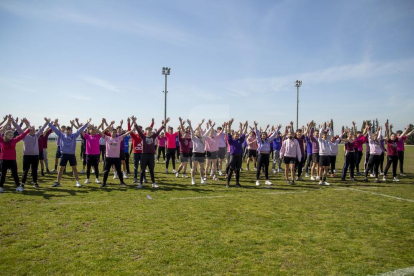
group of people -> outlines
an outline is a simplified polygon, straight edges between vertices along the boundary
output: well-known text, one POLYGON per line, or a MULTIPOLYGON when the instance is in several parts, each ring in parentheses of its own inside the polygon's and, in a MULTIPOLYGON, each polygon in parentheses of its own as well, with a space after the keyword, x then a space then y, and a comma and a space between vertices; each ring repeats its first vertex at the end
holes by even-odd
POLYGON ((265 179, 264 185, 273 185, 269 178, 269 165, 272 160, 272 173, 283 172, 281 164, 285 164, 284 177, 288 184, 295 185, 295 181, 303 181, 302 174, 305 167, 305 177, 319 181, 319 185, 330 185, 327 181, 328 176, 333 177, 336 172, 336 158, 338 154, 338 144, 344 143, 344 163, 341 180, 345 181, 349 170, 350 180, 355 180, 355 168, 357 175, 362 175, 359 171, 359 164, 362 159, 363 145, 366 145, 364 182, 368 182, 368 174, 375 178, 375 182, 380 182, 379 175, 383 175, 383 181, 387 181, 387 173, 392 165, 393 181, 399 181, 397 177, 397 165, 400 161, 400 175, 404 175, 403 169, 404 155, 404 140, 414 132, 409 125, 404 131, 393 132, 393 126, 386 123, 384 137, 380 126, 373 134, 369 122, 361 132, 356 130, 355 121, 352 129, 344 129, 340 135, 334 136, 330 123, 322 123, 317 130, 313 120, 305 128, 294 130, 292 121, 281 133, 281 125, 271 127, 269 132, 269 124, 265 129, 259 128, 256 121, 250 128, 248 122, 240 123, 238 129, 233 128, 233 119, 215 128, 215 123, 208 119, 204 128, 204 119, 194 128, 191 121, 179 118, 180 124, 175 132, 172 126, 168 126, 169 118, 162 122, 158 129, 154 130, 154 120, 145 128, 138 124, 135 115, 127 119, 128 125, 125 131, 122 126, 123 121, 115 127, 115 120, 109 123, 103 118, 98 126, 91 124, 91 118, 82 125, 77 118, 71 122, 70 126, 60 126, 58 119, 52 121, 46 117, 44 125, 37 129, 24 117, 18 125, 18 119, 8 115, 0 125, 0 161, 1 167, 0 192, 2 192, 7 173, 10 170, 18 192, 23 191, 30 169, 34 187, 38 189, 38 166, 41 165, 41 174, 53 172, 57 172, 57 179, 52 187, 60 187, 61 179, 68 163, 72 168, 77 187, 81 187, 77 166, 76 152, 77 138, 81 136, 81 156, 83 160, 82 174, 86 171, 85 185, 90 183, 91 171, 96 177, 95 181, 103 188, 107 186, 109 172, 114 171, 114 179, 118 178, 121 186, 126 186, 124 180, 129 174, 129 155, 133 153, 134 169, 134 182, 139 190, 147 181, 145 172, 149 172, 153 189, 159 187, 155 182, 154 168, 162 152, 165 160, 165 173, 168 173, 170 160, 176 177, 181 176, 187 178, 187 165, 191 167, 191 184, 196 185, 196 174, 200 173, 200 184, 207 184, 208 174, 214 182, 225 174, 226 187, 230 187, 232 177, 235 176, 235 187, 241 187, 240 174, 244 158, 247 157, 247 171, 252 161, 256 170, 256 186, 260 186, 260 175, 263 171, 265 179), (48 136, 53 132, 57 135, 57 148, 55 158, 55 168, 50 171, 47 155, 48 136), (16 158, 16 144, 23 140, 23 172, 22 181, 19 180, 16 158), (99 165, 103 162, 103 181, 99 180, 99 165), (383 171, 383 162, 386 155, 388 161, 383 171), (176 157, 181 161, 176 171, 176 157), (133 147, 128 147, 131 139, 133 147), (223 163, 226 164, 223 172, 223 163))

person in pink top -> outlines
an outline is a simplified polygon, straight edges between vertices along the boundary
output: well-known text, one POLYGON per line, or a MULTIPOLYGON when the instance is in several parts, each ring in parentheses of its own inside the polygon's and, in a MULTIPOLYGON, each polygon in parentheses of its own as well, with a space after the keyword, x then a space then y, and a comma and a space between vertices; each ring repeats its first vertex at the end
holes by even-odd
MULTIPOLYGON (((293 129, 290 129, 288 133, 287 138, 282 143, 282 147, 280 153, 281 159, 282 157, 286 166, 285 169, 285 174, 286 182, 289 184, 294 185, 295 183, 295 167, 296 161, 297 159, 300 163, 302 157, 301 155, 301 151, 299 143, 294 137, 293 129), (291 171, 291 177, 292 181, 289 180, 289 168, 291 171)), ((289 129, 292 126, 288 126, 289 129)))
MULTIPOLYGON (((219 151, 218 142, 220 138, 223 131, 222 130, 218 133, 217 134, 213 128, 210 133, 206 138, 205 143, 206 159, 207 159, 205 167, 206 174, 205 175, 205 182, 207 179, 207 174, 210 170, 211 168, 211 174, 210 174, 213 178, 213 180, 218 180, 217 175, 216 177, 217 167, 217 160, 219 151)), ((208 130, 212 124, 213 126, 213 124, 210 119, 207 124, 207 128, 208 130)))
POLYGON ((387 162, 386 167, 384 171, 383 181, 386 181, 387 173, 391 165, 392 165, 393 177, 393 181, 398 182, 399 180, 397 177, 397 172, 396 174, 398 162, 398 155, 397 144, 399 140, 396 135, 396 134, 392 132, 393 125, 391 124, 388 128, 388 123, 385 124, 385 128, 387 147, 387 162))
POLYGON ((30 129, 25 130, 24 132, 15 138, 13 131, 9 130, 5 131, 5 128, 9 125, 14 121, 10 114, 8 118, 8 123, 2 128, 1 132, 4 133, 4 139, 0 134, 0 159, 2 162, 1 174, 0 183, 0 193, 4 192, 3 191, 3 187, 8 169, 10 169, 15 182, 16 187, 16 191, 21 192, 23 191, 23 187, 20 186, 19 177, 17 173, 16 150, 16 144, 24 138, 30 131, 30 129))
POLYGON ((406 176, 404 172, 403 166, 404 162, 404 153, 405 149, 404 146, 404 142, 407 138, 409 136, 413 134, 414 130, 414 129, 410 132, 408 134, 409 129, 413 126, 412 125, 408 125, 404 132, 400 130, 397 131, 397 136, 398 140, 397 145, 398 157, 400 165, 400 175, 402 176, 406 176))
POLYGON ((247 163, 247 168, 248 172, 250 170, 249 165, 250 161, 253 160, 255 169, 256 169, 257 164, 257 140, 255 132, 252 130, 249 134, 248 138, 246 139, 247 145, 248 154, 247 163))
POLYGON ((167 139, 164 134, 164 132, 163 132, 157 137, 158 143, 158 149, 157 162, 158 164, 159 160, 161 154, 162 152, 164 163, 166 162, 165 159, 165 148, 167 139))
MULTIPOLYGON (((120 185, 123 187, 127 187, 123 180, 123 175, 121 171, 121 167, 120 148, 122 143, 125 136, 129 135, 131 131, 129 131, 121 135, 117 134, 117 129, 111 129, 111 136, 106 136, 104 131, 101 135, 105 140, 106 144, 106 158, 104 174, 103 182, 100 188, 106 187, 107 183, 108 175, 112 166, 114 166, 120 181, 120 185)), ((112 128, 114 121, 107 127, 112 128)))
POLYGON ((167 150, 166 154, 167 158, 166 163, 166 168, 165 173, 168 173, 169 160, 170 161, 171 159, 173 168, 173 173, 176 173, 175 167, 175 163, 176 141, 176 137, 178 136, 178 132, 173 133, 173 129, 170 125, 167 129, 167 131, 165 134, 165 136, 167 140, 167 150))

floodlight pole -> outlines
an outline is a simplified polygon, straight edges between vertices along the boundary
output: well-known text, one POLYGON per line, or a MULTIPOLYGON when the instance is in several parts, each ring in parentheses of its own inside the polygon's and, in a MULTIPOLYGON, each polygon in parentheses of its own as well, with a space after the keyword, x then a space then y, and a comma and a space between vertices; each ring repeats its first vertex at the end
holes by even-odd
POLYGON ((299 101, 299 88, 302 84, 302 81, 297 80, 295 85, 297 88, 297 110, 296 123, 297 129, 299 129, 298 118, 299 101))
POLYGON ((162 74, 165 75, 165 90, 163 91, 165 95, 165 100, 164 117, 164 122, 166 122, 167 114, 167 92, 168 94, 167 85, 167 76, 171 74, 170 73, 171 68, 165 67, 163 67, 162 70, 162 74))

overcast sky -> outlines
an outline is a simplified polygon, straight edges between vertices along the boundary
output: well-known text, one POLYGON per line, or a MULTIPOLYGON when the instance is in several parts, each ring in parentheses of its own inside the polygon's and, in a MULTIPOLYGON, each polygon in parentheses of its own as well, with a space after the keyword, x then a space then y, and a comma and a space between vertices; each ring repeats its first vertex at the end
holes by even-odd
POLYGON ((296 122, 296 89, 293 85, 297 79, 304 81, 300 91, 299 126, 313 119, 319 123, 333 118, 338 133, 340 125, 349 125, 353 119, 360 125, 364 119, 379 119, 382 125, 387 117, 399 130, 414 122, 414 1, 351 1, 245 1, 237 0, 213 1, 101 1, 0 1, 0 114, 26 117, 35 124, 42 124, 44 116, 58 118, 64 123, 78 116, 82 122, 91 117, 96 124, 103 117, 118 121, 134 114, 139 124, 146 125, 155 116, 157 127, 164 116, 164 76, 160 73, 163 66, 171 67, 171 74, 168 78, 168 115, 176 126, 179 116, 198 122, 202 118, 210 118, 219 124, 234 117, 236 121, 257 120, 260 125, 296 122))

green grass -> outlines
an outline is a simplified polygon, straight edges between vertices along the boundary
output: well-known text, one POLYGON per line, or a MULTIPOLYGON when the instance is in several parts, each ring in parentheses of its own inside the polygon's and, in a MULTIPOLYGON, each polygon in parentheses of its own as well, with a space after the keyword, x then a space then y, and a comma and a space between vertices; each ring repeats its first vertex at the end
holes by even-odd
MULTIPOLYGON (((372 182, 341 183, 339 174, 331 181, 332 187, 321 187, 312 181, 298 182, 296 187, 287 186, 280 175, 272 175, 271 179, 275 185, 270 188, 254 187, 255 172, 242 172, 241 179, 242 189, 232 188, 226 190, 223 178, 215 183, 210 179, 208 185, 190 186, 190 179, 175 178, 172 174, 163 174, 164 164, 156 164, 156 179, 161 188, 155 190, 147 186, 140 190, 135 189, 131 178, 127 179, 128 188, 120 188, 118 180, 110 179, 108 188, 100 189, 98 184, 92 183, 76 189, 70 171, 65 175, 60 188, 51 188, 56 175, 48 175, 39 179, 40 190, 36 190, 29 185, 22 194, 16 193, 11 177, 7 178, 4 193, 0 195, 0 275, 45 274, 78 274, 191 275, 369 275, 412 266, 414 262, 414 190, 413 182, 414 169, 414 147, 407 147, 405 167, 408 177, 401 177, 401 183, 389 182, 378 184, 372 182), (408 201, 382 196, 387 195, 412 200, 408 201)), ((342 168, 343 160, 341 153, 338 157, 337 168, 342 168)), ((21 142, 18 149, 18 162, 21 171, 21 142)), ((48 156, 53 157, 55 148, 51 142, 48 156)), ((85 175, 81 175, 81 184, 85 179, 85 175)))

